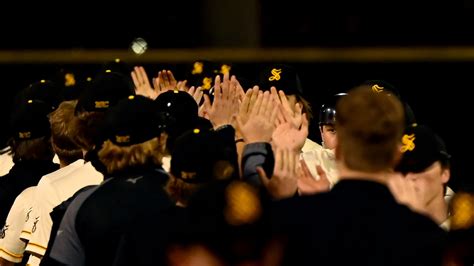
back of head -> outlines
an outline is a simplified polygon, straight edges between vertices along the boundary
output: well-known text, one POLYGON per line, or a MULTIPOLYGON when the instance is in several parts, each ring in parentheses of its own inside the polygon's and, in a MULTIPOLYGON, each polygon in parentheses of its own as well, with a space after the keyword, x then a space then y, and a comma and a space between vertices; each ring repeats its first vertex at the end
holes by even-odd
POLYGON ((231 158, 225 148, 226 144, 215 132, 196 128, 196 129, 187 132, 178 138, 172 154, 171 167, 170 171, 173 177, 167 188, 172 197, 185 204, 193 194, 202 186, 209 184, 218 180, 226 180, 236 177, 237 172, 232 163, 231 158))
POLYGON ((404 126, 404 113, 403 108, 398 98, 382 93, 373 93, 371 86, 361 86, 352 90, 348 93, 348 97, 344 97, 337 103, 336 124, 336 128, 338 132, 338 145, 336 149, 336 154, 341 160, 341 155, 345 166, 352 170, 368 172, 374 172, 383 171, 394 167, 397 159, 399 140, 402 134, 404 126))
POLYGON ((54 155, 50 141, 50 133, 51 135, 50 125, 47 116, 50 111, 51 106, 41 101, 33 100, 28 100, 19 104, 11 117, 10 124, 12 136, 10 143, 12 150, 14 162, 34 160, 51 160, 54 155))
POLYGON ((198 106, 192 96, 184 91, 172 90, 161 94, 156 98, 155 102, 159 111, 164 113, 168 113, 170 117, 174 119, 174 123, 170 126, 167 147, 170 153, 173 149, 175 140, 181 135, 187 131, 199 126, 200 121, 198 115, 198 106))
POLYGON ((50 112, 57 108, 62 99, 61 98, 61 87, 55 83, 51 81, 47 80, 43 80, 30 84, 29 86, 22 90, 16 95, 14 104, 15 104, 14 108, 19 105, 20 105, 29 100, 35 100, 40 101, 48 105, 50 112))
POLYGON ((100 138, 104 141, 101 148, 98 153, 99 159, 105 166, 109 174, 125 171, 135 168, 147 167, 161 165, 161 160, 164 153, 164 140, 166 137, 165 132, 167 128, 168 118, 163 114, 158 112, 156 106, 152 100, 142 96, 130 95, 128 98, 124 99, 108 110, 100 130, 100 138))
POLYGON ((81 121, 81 129, 77 131, 79 132, 78 142, 81 147, 86 150, 90 150, 98 140, 98 129, 102 123, 104 117, 104 113, 122 99, 126 98, 131 95, 135 94, 130 78, 122 74, 115 72, 103 72, 98 75, 84 91, 81 95, 76 106, 75 114, 81 121))
POLYGON ((49 115, 49 119, 51 126, 51 132, 53 149, 61 161, 67 164, 71 163, 79 159, 81 159, 83 154, 81 148, 77 144, 76 139, 80 121, 74 114, 77 101, 65 101, 60 104, 58 108, 49 115))

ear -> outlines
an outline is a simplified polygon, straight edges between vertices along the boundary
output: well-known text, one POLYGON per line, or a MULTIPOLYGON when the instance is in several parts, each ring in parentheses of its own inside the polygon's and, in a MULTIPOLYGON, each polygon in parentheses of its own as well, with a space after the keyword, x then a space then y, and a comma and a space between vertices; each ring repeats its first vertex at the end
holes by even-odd
POLYGON ((448 180, 449 182, 450 176, 450 170, 449 168, 445 168, 440 171, 442 171, 441 176, 441 180, 443 184, 447 184, 448 180))

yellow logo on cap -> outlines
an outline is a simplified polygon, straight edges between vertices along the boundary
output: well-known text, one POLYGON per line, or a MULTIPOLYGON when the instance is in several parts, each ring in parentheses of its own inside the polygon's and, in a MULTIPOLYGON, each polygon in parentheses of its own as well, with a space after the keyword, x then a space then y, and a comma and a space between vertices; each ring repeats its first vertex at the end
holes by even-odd
POLYGON ((376 93, 379 93, 384 91, 384 87, 382 87, 377 84, 376 84, 372 86, 372 91, 376 93))
POLYGON ((203 80, 203 82, 202 89, 209 90, 211 87, 212 79, 208 77, 205 77, 203 80))
POLYGON ((195 172, 187 172, 181 171, 181 177, 183 180, 187 180, 195 178, 195 176, 198 174, 195 172))
POLYGON ((405 134, 402 138, 402 142, 403 146, 401 148, 401 152, 404 153, 408 151, 413 151, 415 148, 415 142, 414 144, 415 139, 416 139, 414 134, 409 135, 405 134))
POLYGON ((226 74, 230 72, 231 68, 232 67, 226 64, 224 64, 221 66, 221 70, 220 73, 222 74, 226 74))
POLYGON ((133 95, 131 95, 127 97, 129 98, 127 99, 131 100, 135 99, 135 96, 133 95))
POLYGON ((122 136, 116 135, 115 138, 116 138, 116 142, 119 143, 129 143, 130 141, 130 136, 128 135, 122 136))
POLYGON ((19 132, 19 138, 22 139, 27 139, 31 138, 31 132, 19 132))
POLYGON ((195 134, 199 134, 200 133, 200 129, 197 128, 193 130, 194 135, 195 134))
POLYGON ((268 80, 271 81, 277 80, 275 81, 277 81, 281 79, 281 76, 280 75, 282 71, 281 69, 275 69, 275 68, 271 70, 272 77, 271 75, 268 80))
POLYGON ((66 87, 73 86, 76 84, 75 77, 73 73, 67 73, 65 76, 65 85, 66 87))
POLYGON ((109 106, 109 101, 95 101, 95 108, 100 109, 108 108, 109 106))
POLYGON ((254 188, 247 184, 243 182, 234 182, 227 187, 226 192, 226 202, 227 204, 224 213, 227 223, 236 226, 252 223, 254 222, 261 216, 262 210, 261 204, 257 193, 254 188))
POLYGON ((200 74, 203 72, 203 63, 199 62, 195 62, 193 68, 192 73, 193 75, 200 74))

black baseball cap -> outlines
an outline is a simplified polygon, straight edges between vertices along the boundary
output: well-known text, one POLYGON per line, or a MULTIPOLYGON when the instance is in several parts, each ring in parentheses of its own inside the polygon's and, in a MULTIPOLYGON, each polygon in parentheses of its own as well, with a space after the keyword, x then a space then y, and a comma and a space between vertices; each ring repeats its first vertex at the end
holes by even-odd
POLYGON ((319 113, 319 125, 334 125, 336 121, 336 104, 338 100, 342 97, 347 95, 347 93, 338 93, 329 98, 321 107, 319 113))
MULTIPOLYGON (((215 168, 218 167, 219 162, 223 163, 227 162, 231 165, 231 158, 229 158, 225 149, 226 146, 222 139, 213 131, 196 128, 195 129, 188 131, 182 135, 176 140, 172 155, 170 171, 177 178, 179 178, 188 183, 204 183, 213 181, 217 178, 214 173, 215 168)), ((237 169, 233 169, 233 171, 237 171, 237 169)))
POLYGON ((447 151, 445 144, 442 139, 429 128, 429 127, 417 124, 407 127, 402 138, 402 157, 400 162, 396 169, 398 172, 407 173, 411 172, 414 173, 418 173, 423 171, 437 161, 448 162, 451 157, 447 151))
POLYGON ((50 105, 38 100, 26 100, 19 105, 14 111, 11 117, 10 122, 10 127, 12 131, 12 135, 14 139, 20 141, 33 139, 41 137, 50 136, 51 133, 49 120, 48 119, 48 115, 50 112, 50 105))
POLYGON ((114 106, 109 109, 105 114, 104 122, 101 135, 103 139, 107 139, 120 146, 128 146, 145 142, 159 136, 162 132, 166 131, 168 124, 168 120, 165 114, 158 112, 153 100, 139 95, 131 95, 128 97, 121 100, 114 106))
POLYGON ((367 85, 371 87, 373 92, 380 93, 378 92, 388 93, 386 94, 397 96, 395 97, 400 98, 400 93, 398 89, 395 86, 388 82, 384 80, 368 80, 364 82, 360 85, 367 85))
POLYGON ((295 68, 291 66, 282 64, 275 64, 264 68, 260 74, 260 86, 262 90, 269 90, 273 85, 278 90, 284 91, 286 95, 293 95, 297 94, 302 95, 303 91, 300 79, 298 74, 295 68))
POLYGON ((19 92, 16 96, 15 101, 15 105, 20 105, 30 100, 37 100, 42 102, 45 104, 49 105, 50 112, 56 109, 62 101, 61 97, 62 93, 62 89, 55 82, 48 80, 41 80, 31 84, 27 87, 19 92))
POLYGON ((104 72, 99 74, 83 92, 78 101, 76 108, 76 112, 86 111, 91 112, 103 112, 114 105, 120 100, 129 96, 135 94, 134 87, 129 77, 117 72, 104 72))

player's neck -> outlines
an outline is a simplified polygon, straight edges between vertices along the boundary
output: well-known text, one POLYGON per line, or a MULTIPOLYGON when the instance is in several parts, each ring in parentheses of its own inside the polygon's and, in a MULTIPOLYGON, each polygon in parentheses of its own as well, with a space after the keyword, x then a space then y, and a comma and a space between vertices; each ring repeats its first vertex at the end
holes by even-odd
POLYGON ((437 195, 432 201, 427 204, 426 208, 426 212, 430 217, 433 220, 438 224, 443 224, 441 223, 445 222, 448 217, 448 205, 445 201, 443 195, 437 195))

